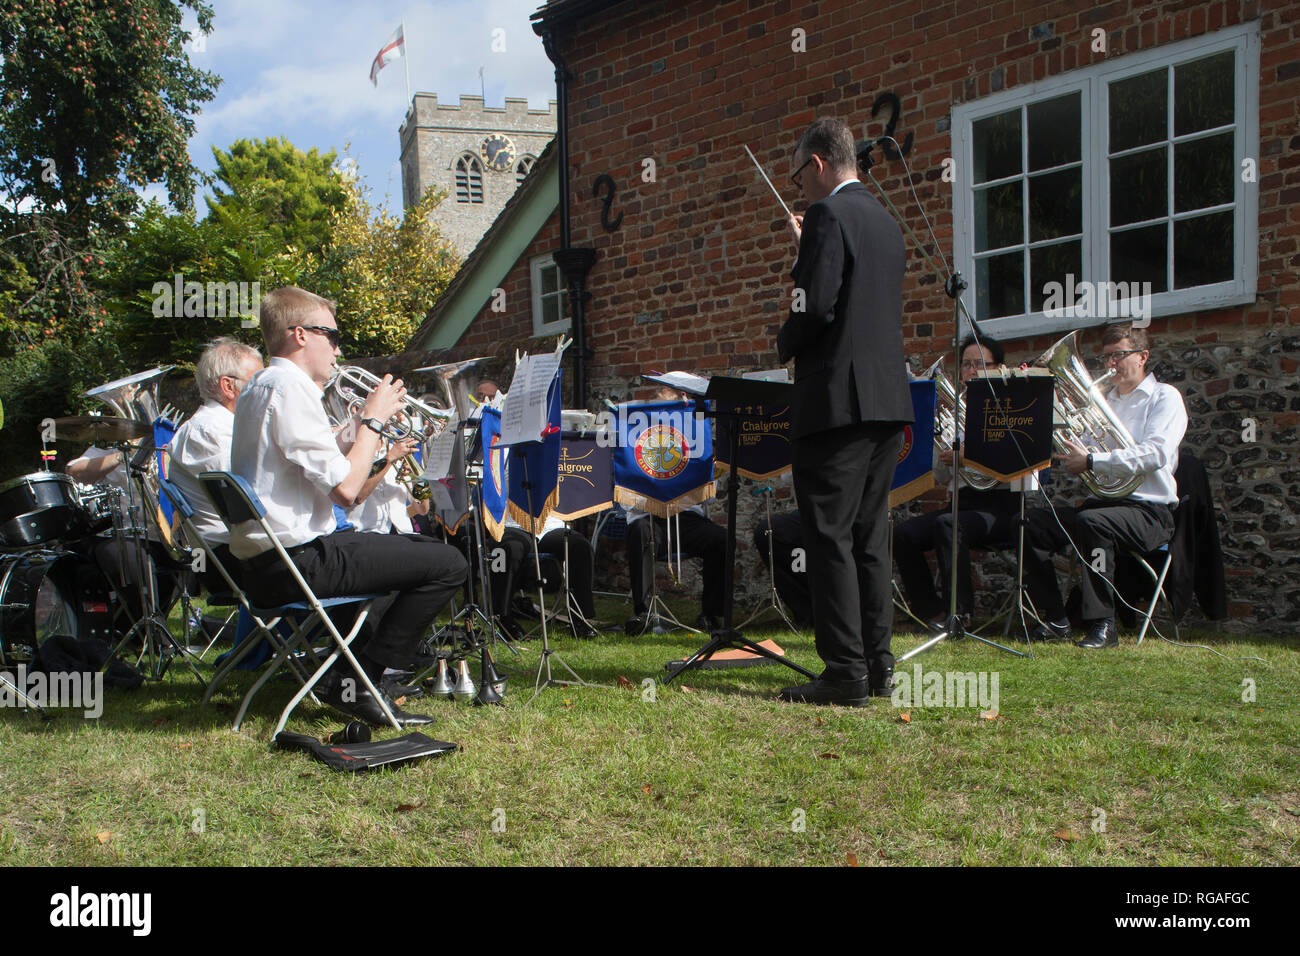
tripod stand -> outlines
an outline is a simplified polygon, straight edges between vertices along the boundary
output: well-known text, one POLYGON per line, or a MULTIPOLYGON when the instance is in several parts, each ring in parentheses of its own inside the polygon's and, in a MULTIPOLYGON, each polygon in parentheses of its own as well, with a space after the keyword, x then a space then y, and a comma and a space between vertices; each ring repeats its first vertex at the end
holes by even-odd
POLYGON ((775 554, 772 506, 773 489, 770 482, 750 493, 763 495, 767 523, 766 530, 768 562, 768 583, 767 604, 760 604, 738 627, 745 628, 752 622, 773 609, 791 632, 800 633, 800 629, 795 625, 782 600, 776 586, 775 573, 776 552, 775 554))

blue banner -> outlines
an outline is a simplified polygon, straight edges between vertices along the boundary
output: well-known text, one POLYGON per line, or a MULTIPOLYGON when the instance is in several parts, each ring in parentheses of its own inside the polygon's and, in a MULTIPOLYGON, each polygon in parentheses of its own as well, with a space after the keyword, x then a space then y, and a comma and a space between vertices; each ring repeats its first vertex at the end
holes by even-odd
POLYGON ((561 371, 557 371, 548 391, 548 424, 541 440, 521 443, 513 446, 507 467, 510 511, 515 521, 525 530, 537 535, 541 534, 546 520, 558 503, 558 471, 561 443, 561 404, 560 387, 561 371))
POLYGON ((559 493, 555 516, 567 521, 608 509, 613 505, 612 458, 610 447, 602 447, 594 435, 581 435, 575 432, 563 432, 559 466, 559 493))
POLYGON ((702 413, 697 414, 693 402, 666 402, 630 403, 618 406, 615 415, 614 482, 617 502, 664 518, 715 497, 714 458, 711 423, 702 413))
POLYGON ((891 487, 889 505, 895 507, 920 495, 934 486, 933 462, 934 458, 934 426, 936 414, 935 382, 927 379, 911 381, 910 388, 915 422, 905 426, 903 446, 900 452, 891 487))
POLYGON ((485 530, 498 542, 502 536, 507 505, 506 463, 508 449, 500 444, 501 415, 499 410, 483 405, 482 409, 480 435, 481 456, 483 464, 482 493, 483 497, 483 523, 485 530))

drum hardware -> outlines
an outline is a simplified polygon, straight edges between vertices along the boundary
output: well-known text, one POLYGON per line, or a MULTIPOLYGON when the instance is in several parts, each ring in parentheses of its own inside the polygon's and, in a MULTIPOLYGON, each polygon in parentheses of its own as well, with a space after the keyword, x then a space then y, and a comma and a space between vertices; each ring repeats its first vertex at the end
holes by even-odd
POLYGON ((0 549, 16 550, 47 545, 84 532, 87 524, 81 505, 75 482, 67 475, 51 472, 38 472, 13 479, 0 485, 0 549))

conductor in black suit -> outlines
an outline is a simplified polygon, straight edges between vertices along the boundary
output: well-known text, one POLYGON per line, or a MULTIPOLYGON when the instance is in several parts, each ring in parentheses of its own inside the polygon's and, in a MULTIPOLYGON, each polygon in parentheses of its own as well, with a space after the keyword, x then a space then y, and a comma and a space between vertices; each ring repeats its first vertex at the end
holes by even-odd
POLYGON ((786 221, 798 245, 791 311, 776 340, 781 361, 795 361, 791 427, 794 486, 807 547, 817 650, 826 668, 812 683, 783 689, 782 700, 860 706, 870 697, 891 694, 894 658, 889 650, 893 615, 887 521, 888 497, 905 427, 913 418, 902 340, 902 284, 906 254, 899 226, 856 177, 857 153, 848 126, 836 119, 817 119, 803 134, 793 156, 793 181, 810 204, 805 216, 786 221))

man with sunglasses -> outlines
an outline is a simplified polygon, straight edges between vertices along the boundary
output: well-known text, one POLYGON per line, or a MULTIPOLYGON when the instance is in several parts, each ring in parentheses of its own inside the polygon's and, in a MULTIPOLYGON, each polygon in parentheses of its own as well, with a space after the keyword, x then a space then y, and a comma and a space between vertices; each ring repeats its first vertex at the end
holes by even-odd
MULTIPOLYGON (((361 419, 336 436, 320 400, 340 354, 333 302, 296 287, 284 287, 262 297, 259 316, 270 364, 245 385, 236 405, 230 470, 248 481, 266 508, 266 520, 317 597, 393 592, 374 604, 370 617, 377 620, 352 643, 359 664, 378 689, 385 669, 408 670, 427 628, 465 579, 466 561, 453 547, 416 536, 336 530, 335 506, 353 508, 378 483, 375 462, 383 424, 401 408, 406 389, 386 375, 367 397, 361 419)), ((256 522, 231 529, 230 551, 242 562, 247 594, 255 605, 270 606, 303 599, 300 588, 256 522)), ((378 727, 386 722, 379 702, 346 674, 334 674, 317 689, 327 704, 378 727)), ((432 723, 427 716, 407 713, 388 700, 388 706, 404 727, 432 723)))
POLYGON ((781 361, 794 360, 791 418, 792 474, 807 551, 817 651, 826 666, 818 680, 784 689, 779 696, 787 701, 861 706, 871 697, 890 695, 894 660, 889 648, 893 617, 889 553, 888 496, 905 426, 913 417, 902 339, 902 286, 906 254, 899 226, 856 177, 857 159, 853 136, 843 121, 825 118, 814 121, 803 134, 792 158, 793 178, 809 205, 805 217, 791 217, 786 223, 798 247, 790 312, 776 339, 781 361))
POLYGON ((1026 515, 1025 577, 1028 591, 1043 622, 1030 635, 1031 640, 1067 640, 1070 630, 1051 558, 1054 552, 1073 547, 1080 554, 1082 566, 1082 614, 1086 634, 1076 645, 1091 650, 1118 646, 1114 612, 1114 573, 1117 547, 1148 553, 1171 540, 1178 497, 1174 476, 1180 444, 1189 423, 1183 399, 1176 387, 1160 383, 1147 370, 1150 353, 1146 332, 1127 323, 1108 326, 1103 332, 1101 357, 1106 368, 1115 370, 1107 404, 1135 441, 1135 448, 1094 454, 1071 443, 1069 452, 1056 460, 1073 476, 1089 470, 1108 478, 1144 475, 1144 480, 1132 494, 1120 500, 1089 497, 1077 508, 1035 509, 1026 515))

